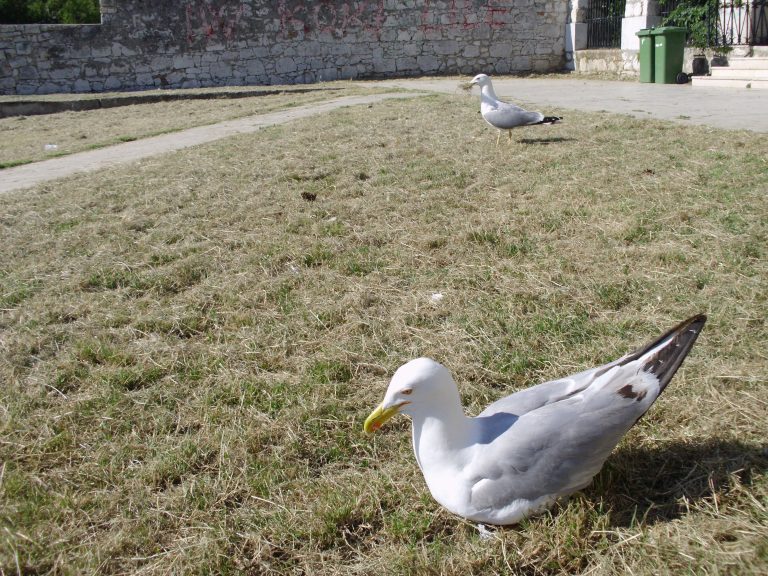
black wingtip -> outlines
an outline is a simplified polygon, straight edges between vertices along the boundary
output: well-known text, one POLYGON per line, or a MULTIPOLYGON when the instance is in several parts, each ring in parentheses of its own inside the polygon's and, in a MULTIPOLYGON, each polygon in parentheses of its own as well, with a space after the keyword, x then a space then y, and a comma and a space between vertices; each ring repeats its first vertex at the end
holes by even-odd
POLYGON ((546 116, 537 124, 554 124, 562 120, 563 119, 562 117, 552 116, 546 116))
POLYGON ((631 356, 638 358, 657 349, 647 360, 643 367, 644 370, 653 374, 659 379, 660 389, 663 391, 681 365, 695 343, 707 320, 707 315, 699 314, 685 320, 645 347, 631 356))

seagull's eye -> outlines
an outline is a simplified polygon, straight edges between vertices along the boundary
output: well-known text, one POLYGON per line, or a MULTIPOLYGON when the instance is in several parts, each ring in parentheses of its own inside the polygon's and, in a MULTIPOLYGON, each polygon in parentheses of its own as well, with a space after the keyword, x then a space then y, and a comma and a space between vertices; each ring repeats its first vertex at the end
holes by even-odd
POLYGON ((402 396, 403 395, 408 395, 412 394, 413 390, 411 389, 405 389, 401 391, 402 396))

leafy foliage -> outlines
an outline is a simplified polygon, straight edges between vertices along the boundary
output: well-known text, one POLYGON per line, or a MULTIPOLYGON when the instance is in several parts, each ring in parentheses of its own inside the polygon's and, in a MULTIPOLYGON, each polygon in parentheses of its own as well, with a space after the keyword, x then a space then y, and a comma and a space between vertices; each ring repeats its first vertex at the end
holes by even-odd
POLYGON ((52 23, 67 24, 90 23, 100 23, 100 13, 99 0, 0 0, 0 24, 52 23))
POLYGON ((678 26, 688 29, 689 44, 700 49, 706 48, 709 44, 708 33, 708 14, 716 11, 720 0, 660 0, 659 4, 665 8, 671 8, 663 21, 664 26, 678 26))

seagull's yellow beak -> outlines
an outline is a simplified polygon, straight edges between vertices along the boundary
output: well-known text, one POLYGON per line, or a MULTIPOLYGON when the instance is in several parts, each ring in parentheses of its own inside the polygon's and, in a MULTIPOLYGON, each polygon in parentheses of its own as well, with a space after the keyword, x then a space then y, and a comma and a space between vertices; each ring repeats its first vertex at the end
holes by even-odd
POLYGON ((365 433, 371 434, 380 428, 385 423, 400 411, 400 408, 406 404, 407 402, 385 408, 383 403, 381 404, 369 415, 364 424, 364 428, 365 433))

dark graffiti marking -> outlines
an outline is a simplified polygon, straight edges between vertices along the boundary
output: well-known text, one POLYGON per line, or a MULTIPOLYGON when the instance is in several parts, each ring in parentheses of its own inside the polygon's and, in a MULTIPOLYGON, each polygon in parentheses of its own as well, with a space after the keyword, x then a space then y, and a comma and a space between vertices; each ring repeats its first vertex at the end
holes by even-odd
POLYGON ((434 10, 432 0, 425 0, 424 7, 422 11, 420 29, 424 31, 443 31, 455 28, 470 30, 485 26, 495 29, 505 28, 509 25, 505 17, 512 9, 513 0, 489 0, 485 1, 471 0, 452 0, 447 14, 447 21, 442 18, 442 14, 434 10))
MULTIPOLYGON (((280 38, 300 40, 325 35, 340 39, 351 33, 363 31, 380 40, 385 19, 385 0, 278 0, 270 9, 271 15, 278 17, 280 38)), ((431 0, 424 0, 418 28, 426 32, 440 32, 456 29, 470 30, 483 27, 498 29, 509 26, 508 15, 512 12, 513 0, 454 0, 438 3, 431 0)), ((185 12, 187 31, 187 42, 189 46, 219 42, 227 44, 236 39, 247 2, 228 0, 193 0, 186 4, 185 12)))
POLYGON ((217 41, 228 44, 236 38, 239 23, 245 9, 245 2, 224 2, 218 6, 201 0, 195 2, 191 2, 186 5, 186 22, 187 32, 186 36, 188 45, 191 46, 199 42, 209 43, 217 41))
POLYGON ((280 23, 281 36, 292 38, 298 38, 322 34, 330 34, 337 38, 344 38, 351 29, 364 30, 379 38, 384 20, 384 0, 368 0, 340 2, 332 2, 328 0, 317 2, 280 0, 277 7, 280 23))

